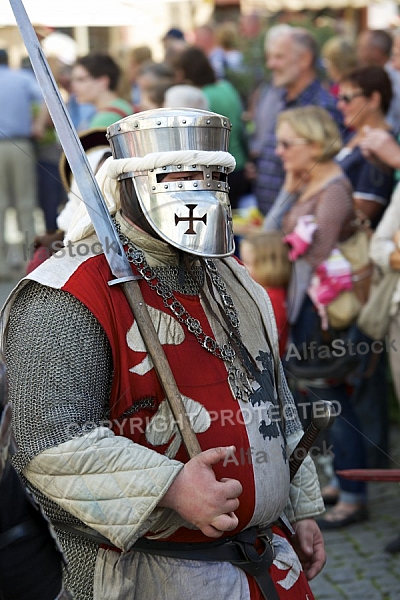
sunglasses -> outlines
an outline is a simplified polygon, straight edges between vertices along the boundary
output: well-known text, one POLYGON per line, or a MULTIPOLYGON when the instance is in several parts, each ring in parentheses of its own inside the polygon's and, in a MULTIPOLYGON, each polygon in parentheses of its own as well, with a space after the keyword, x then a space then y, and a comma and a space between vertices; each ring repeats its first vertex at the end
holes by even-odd
POLYGON ((340 101, 346 103, 344 104, 349 104, 356 97, 360 97, 365 95, 364 92, 360 91, 361 92, 355 92, 352 94, 338 94, 337 99, 337 101, 340 101))
POLYGON ((287 150, 292 146, 308 144, 310 140, 306 140, 305 138, 295 138, 291 140, 276 140, 276 148, 281 147, 285 150, 287 150))

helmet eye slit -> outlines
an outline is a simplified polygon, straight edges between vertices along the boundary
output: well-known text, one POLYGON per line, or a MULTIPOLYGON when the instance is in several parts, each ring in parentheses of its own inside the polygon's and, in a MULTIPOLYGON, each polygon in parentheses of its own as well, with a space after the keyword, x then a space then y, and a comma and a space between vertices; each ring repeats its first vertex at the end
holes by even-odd
POLYGON ((172 171, 165 173, 156 173, 156 179, 157 183, 166 182, 191 181, 200 181, 204 180, 204 173, 201 171, 172 171))
POLYGON ((220 181, 226 183, 227 181, 227 174, 219 171, 214 171, 208 172, 208 168, 206 174, 202 171, 170 171, 166 173, 164 172, 155 174, 157 183, 166 182, 189 181, 201 181, 212 178, 214 180, 220 181))

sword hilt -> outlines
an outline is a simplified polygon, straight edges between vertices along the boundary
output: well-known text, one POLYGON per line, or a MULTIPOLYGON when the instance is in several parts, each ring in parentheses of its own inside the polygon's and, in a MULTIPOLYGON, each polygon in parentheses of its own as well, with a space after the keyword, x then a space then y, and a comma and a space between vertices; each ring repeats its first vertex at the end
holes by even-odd
POLYGON ((330 401, 321 400, 313 404, 313 416, 311 422, 305 431, 302 437, 293 451, 289 459, 290 469, 290 478, 291 482, 297 472, 312 446, 316 441, 321 431, 330 428, 333 424, 336 416, 333 405, 330 401))

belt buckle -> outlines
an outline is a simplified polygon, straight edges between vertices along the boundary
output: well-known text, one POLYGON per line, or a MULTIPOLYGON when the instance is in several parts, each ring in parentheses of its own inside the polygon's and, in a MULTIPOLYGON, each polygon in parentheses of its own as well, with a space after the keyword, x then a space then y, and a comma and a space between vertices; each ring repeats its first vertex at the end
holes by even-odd
MULTIPOLYGON (((266 568, 269 569, 275 557, 275 552, 271 538, 267 531, 261 533, 255 528, 251 528, 240 533, 237 538, 233 543, 238 547, 242 554, 245 561, 242 565, 245 564, 245 571, 254 576, 266 568), (261 554, 258 553, 255 544, 257 539, 261 539, 264 543, 265 547, 261 554)), ((240 566, 239 561, 236 565, 240 566)))
POLYGON ((272 536, 271 536, 266 532, 259 534, 258 539, 264 540, 265 548, 261 555, 262 556, 270 549, 272 557, 272 563, 276 556, 275 549, 273 545, 273 541, 272 536))

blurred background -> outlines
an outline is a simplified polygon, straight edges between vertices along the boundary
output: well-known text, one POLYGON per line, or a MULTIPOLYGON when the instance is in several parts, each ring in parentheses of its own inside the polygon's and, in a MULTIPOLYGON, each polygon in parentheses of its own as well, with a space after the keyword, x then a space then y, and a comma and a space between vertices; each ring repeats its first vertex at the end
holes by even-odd
MULTIPOLYGON (((368 28, 380 29, 398 26, 398 4, 392 1, 372 2, 365 0, 150 0, 144 2, 140 0, 95 0, 71 0, 55 3, 50 0, 24 0, 25 8, 40 37, 47 39, 47 53, 61 55, 69 62, 77 55, 82 55, 95 51, 109 52, 116 58, 121 57, 127 48, 147 44, 151 49, 155 60, 161 60, 164 52, 162 38, 171 27, 182 29, 187 35, 198 26, 211 21, 218 22, 236 20, 243 14, 254 14, 259 18, 263 29, 280 22, 301 24, 317 30, 317 36, 321 43, 334 34, 344 34, 354 38, 360 30, 368 28)), ((26 54, 8 1, 4 0, 0 6, 0 47, 8 49, 11 63, 17 67, 26 54)))

